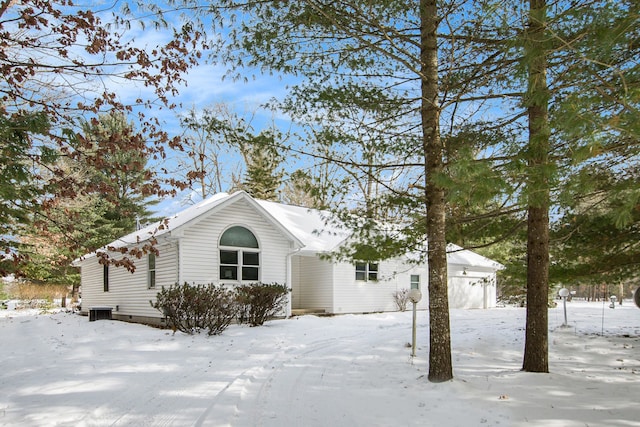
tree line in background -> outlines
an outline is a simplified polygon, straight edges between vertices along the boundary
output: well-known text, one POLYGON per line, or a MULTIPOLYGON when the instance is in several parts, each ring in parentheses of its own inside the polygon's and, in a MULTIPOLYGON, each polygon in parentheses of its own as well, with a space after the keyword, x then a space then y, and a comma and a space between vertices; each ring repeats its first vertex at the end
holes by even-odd
MULTIPOLYGON (((173 0, 110 11, 116 32, 110 33, 94 11, 73 11, 69 2, 1 2, 2 54, 0 61, 6 79, 2 84, 3 182, 0 214, 7 253, 27 257, 28 275, 41 281, 68 276, 65 261, 101 246, 134 228, 136 219, 149 220, 149 198, 192 186, 202 198, 216 192, 244 189, 256 197, 329 210, 356 231, 354 243, 335 255, 342 259, 379 260, 410 249, 429 261, 430 348, 429 380, 442 382, 452 377, 447 295, 446 242, 476 250, 508 266, 501 279, 504 295, 526 295, 527 319, 523 370, 547 373, 547 308, 553 284, 622 284, 638 278, 640 198, 638 178, 640 75, 640 5, 633 1, 452 1, 419 0, 262 2, 173 0), (247 67, 296 78, 285 99, 273 101, 270 107, 291 117, 296 126, 284 131, 273 123, 262 128, 219 103, 185 112, 169 101, 190 67, 203 60, 228 67, 229 78, 246 77, 247 67), (97 93, 83 86, 80 76, 109 77, 143 81, 155 90, 151 100, 137 99, 127 105, 108 90, 97 93), (136 16, 144 16, 170 37, 157 50, 139 49, 124 36, 136 16), (171 137, 146 115, 159 107, 179 113, 184 134, 171 137), (179 154, 181 175, 161 161, 168 151, 179 154), (49 64, 38 64, 45 37, 56 60, 49 64), (32 47, 32 61, 15 61, 17 48, 32 47), (98 65, 86 58, 98 54, 106 56, 98 65), (64 271, 52 273, 53 260, 64 271), (72 58, 73 46, 85 52, 72 58)), ((136 254, 153 250, 150 246, 128 254, 131 268, 136 254)))

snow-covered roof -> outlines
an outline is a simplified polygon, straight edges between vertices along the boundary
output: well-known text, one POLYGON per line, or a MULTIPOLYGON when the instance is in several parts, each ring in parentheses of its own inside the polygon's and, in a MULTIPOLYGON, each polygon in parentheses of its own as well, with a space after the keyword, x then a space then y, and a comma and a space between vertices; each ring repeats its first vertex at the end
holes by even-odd
POLYGON ((304 246, 302 252, 316 253, 323 252, 329 252, 337 248, 350 234, 346 229, 342 229, 335 225, 326 223, 330 213, 303 207, 286 205, 274 202, 256 200, 259 204, 302 242, 304 246))
POLYGON ((156 223, 120 239, 121 244, 134 244, 139 241, 146 240, 154 236, 158 237, 162 235, 186 226, 200 218, 206 213, 222 205, 228 204, 240 198, 254 202, 285 230, 293 235, 303 247, 303 251, 314 252, 331 251, 341 243, 348 235, 345 230, 341 230, 337 227, 324 224, 328 214, 318 210, 295 206, 286 205, 279 203, 254 199, 245 192, 241 191, 232 194, 224 193, 219 193, 168 218, 167 225, 162 229, 157 229, 161 223, 156 223))
POLYGON ((116 240, 105 246, 110 247, 119 248, 143 242, 155 237, 159 237, 177 229, 198 218, 205 213, 219 205, 230 197, 228 193, 219 193, 202 201, 160 221, 149 225, 116 240))
MULTIPOLYGON (((160 238, 198 221, 208 212, 242 199, 255 204, 256 208, 263 211, 264 215, 301 247, 301 252, 313 253, 330 251, 337 247, 349 234, 335 226, 325 225, 325 219, 328 214, 321 211, 302 207, 285 205, 278 203, 254 199, 245 192, 241 191, 232 194, 224 193, 218 193, 163 220, 149 225, 122 237, 106 245, 101 250, 107 250, 107 248, 120 248, 139 244, 154 238, 160 238)), ((96 254, 85 255, 83 259, 96 254)))
MULTIPOLYGON (((116 240, 105 247, 119 248, 139 244, 154 238, 159 238, 194 224, 207 213, 218 208, 222 208, 239 200, 243 199, 252 204, 269 220, 300 247, 300 253, 313 254, 330 252, 338 248, 351 234, 348 230, 330 222, 331 213, 303 207, 286 205, 275 202, 254 199, 245 192, 241 191, 232 194, 224 193, 219 193, 204 200, 169 217, 164 220, 150 225, 116 240)), ((495 270, 504 268, 501 264, 473 252, 451 244, 448 247, 448 262, 473 267, 489 268, 495 270)), ((92 256, 87 254, 84 258, 92 256)))
POLYGON ((486 268, 494 270, 501 270, 505 268, 502 264, 469 250, 467 250, 457 245, 451 243, 447 245, 447 260, 449 264, 453 264, 473 267, 486 268))

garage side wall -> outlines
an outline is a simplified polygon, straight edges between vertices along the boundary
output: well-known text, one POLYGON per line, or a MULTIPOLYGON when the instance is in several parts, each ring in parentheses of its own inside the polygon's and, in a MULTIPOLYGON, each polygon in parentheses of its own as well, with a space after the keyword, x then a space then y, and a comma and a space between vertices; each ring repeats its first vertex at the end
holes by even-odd
POLYGON ((451 308, 479 309, 496 307, 497 292, 496 279, 496 273, 493 271, 488 271, 470 267, 466 268, 450 264, 448 273, 449 277, 449 304, 451 308))

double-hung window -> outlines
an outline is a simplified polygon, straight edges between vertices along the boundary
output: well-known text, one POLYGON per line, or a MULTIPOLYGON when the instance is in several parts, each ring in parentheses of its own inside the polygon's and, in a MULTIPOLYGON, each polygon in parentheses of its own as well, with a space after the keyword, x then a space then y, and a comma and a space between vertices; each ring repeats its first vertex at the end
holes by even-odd
POLYGON ((356 262, 356 280, 363 281, 378 281, 378 264, 376 263, 356 262))
POLYGON ((156 257, 154 253, 149 253, 148 256, 148 288, 153 290, 156 286, 156 257))
POLYGON ((260 254, 258 242, 254 234, 249 230, 240 226, 235 226, 226 230, 222 235, 220 239, 220 280, 241 281, 259 281, 260 277, 260 254))
POLYGON ((420 289, 420 275, 411 275, 410 278, 410 288, 413 289, 420 289))
POLYGON ((109 290, 109 266, 105 264, 104 266, 103 264, 103 290, 104 292, 108 292, 109 290))

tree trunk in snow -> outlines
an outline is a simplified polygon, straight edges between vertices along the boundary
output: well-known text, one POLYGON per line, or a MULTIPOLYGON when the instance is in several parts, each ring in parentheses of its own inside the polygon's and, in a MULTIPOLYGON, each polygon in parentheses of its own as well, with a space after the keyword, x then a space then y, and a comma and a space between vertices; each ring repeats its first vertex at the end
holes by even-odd
POLYGON ((528 153, 528 173, 527 192, 528 198, 527 287, 526 331, 523 370, 530 372, 548 372, 548 304, 549 244, 549 201, 550 195, 548 174, 550 141, 548 110, 548 88, 546 79, 547 59, 545 46, 546 12, 546 0, 530 0, 529 20, 525 43, 525 57, 528 62, 529 76, 526 100, 528 111, 529 130, 528 153))
POLYGON ((424 156, 425 160, 425 197, 427 216, 429 282, 428 282, 430 338, 428 379, 433 382, 443 382, 453 378, 452 369, 449 313, 447 279, 445 203, 445 189, 437 184, 436 176, 443 172, 443 144, 440 136, 439 123, 440 117, 437 48, 438 8, 435 0, 422 0, 420 5, 421 23, 421 39, 422 101, 421 106, 424 156))

